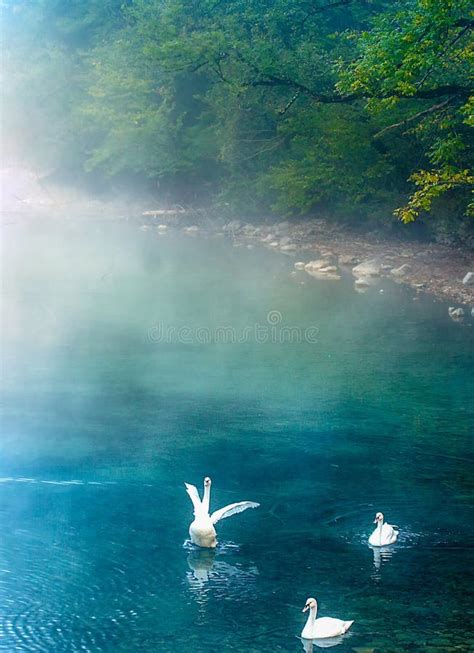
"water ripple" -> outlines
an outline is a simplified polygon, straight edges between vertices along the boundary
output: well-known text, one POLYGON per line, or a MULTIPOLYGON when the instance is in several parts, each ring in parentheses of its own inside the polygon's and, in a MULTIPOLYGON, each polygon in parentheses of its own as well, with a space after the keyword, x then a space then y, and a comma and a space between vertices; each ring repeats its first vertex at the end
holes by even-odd
MULTIPOLYGON (((118 650, 120 642, 142 613, 147 610, 146 600, 155 592, 156 574, 152 574, 151 563, 144 576, 136 577, 126 566, 126 558, 121 547, 110 540, 106 543, 107 553, 95 558, 88 542, 80 540, 71 543, 67 538, 75 538, 74 532, 66 534, 67 546, 44 541, 28 530, 15 529, 12 533, 6 532, 0 543, 0 651, 7 653, 14 651, 45 653, 95 652, 105 650, 118 650)), ((147 560, 140 560, 140 566, 146 568, 147 560)))

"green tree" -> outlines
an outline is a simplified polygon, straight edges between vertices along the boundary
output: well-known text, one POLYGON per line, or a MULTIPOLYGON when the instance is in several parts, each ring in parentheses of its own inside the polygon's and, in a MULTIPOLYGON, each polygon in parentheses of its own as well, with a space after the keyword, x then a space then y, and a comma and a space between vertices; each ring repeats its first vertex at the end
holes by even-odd
POLYGON ((383 213, 402 205, 395 213, 406 223, 454 198, 462 213, 467 210, 472 152, 470 142, 472 43, 472 14, 467 0, 200 0, 84 0, 17 0, 6 5, 7 85, 16 133, 37 145, 36 151, 58 166, 72 165, 96 176, 134 175, 159 181, 179 197, 190 188, 201 196, 228 201, 238 210, 275 210, 286 213, 304 213, 317 208, 361 215, 370 209, 383 213))
POLYGON ((472 31, 474 24, 472 5, 468 0, 415 0, 407 3, 394 3, 392 8, 376 18, 370 31, 357 35, 357 59, 347 68, 341 67, 341 79, 337 86, 344 98, 364 97, 369 113, 382 115, 387 124, 375 137, 398 142, 400 133, 415 138, 421 149, 423 164, 431 167, 413 171, 410 177, 417 187, 405 207, 396 210, 396 214, 405 222, 414 221, 421 211, 429 211, 435 199, 448 192, 459 191, 466 197, 467 212, 472 211, 467 192, 474 180, 468 169, 472 166, 472 153, 469 129, 472 125, 472 79, 470 73, 473 64, 472 31))

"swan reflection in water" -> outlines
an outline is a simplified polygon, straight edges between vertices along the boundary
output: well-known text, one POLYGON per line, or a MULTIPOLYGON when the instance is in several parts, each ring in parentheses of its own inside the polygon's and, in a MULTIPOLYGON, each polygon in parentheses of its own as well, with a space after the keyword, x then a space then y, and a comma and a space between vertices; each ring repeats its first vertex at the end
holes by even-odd
POLYGON ((371 549, 373 553, 373 560, 374 570, 372 576, 377 581, 380 577, 380 572, 382 563, 388 561, 392 556, 394 552, 393 546, 381 546, 383 547, 369 545, 369 549, 371 549))
POLYGON ((219 550, 213 549, 194 549, 188 554, 187 561, 190 570, 185 574, 190 589, 200 603, 205 598, 212 587, 213 594, 227 596, 231 593, 236 598, 253 593, 255 580, 258 575, 258 568, 253 564, 245 569, 239 564, 233 565, 219 559, 219 550))
POLYGON ((346 637, 350 637, 350 633, 344 635, 340 635, 332 638, 316 639, 311 640, 305 639, 301 639, 305 653, 311 653, 315 652, 317 648, 330 648, 338 645, 342 643, 346 637))

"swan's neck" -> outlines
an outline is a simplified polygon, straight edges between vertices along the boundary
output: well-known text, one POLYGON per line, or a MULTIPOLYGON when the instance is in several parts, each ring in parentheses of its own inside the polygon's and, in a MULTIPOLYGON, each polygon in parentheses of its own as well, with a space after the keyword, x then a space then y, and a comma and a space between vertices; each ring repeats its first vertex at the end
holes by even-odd
POLYGON ((317 612, 317 606, 311 608, 308 617, 305 627, 304 631, 308 630, 311 634, 313 630, 317 612))
POLYGON ((210 502, 210 486, 208 485, 204 487, 203 501, 202 502, 203 508, 207 516, 209 514, 210 502))
POLYGON ((377 529, 379 540, 380 544, 382 544, 383 526, 383 522, 382 520, 378 522, 377 529))

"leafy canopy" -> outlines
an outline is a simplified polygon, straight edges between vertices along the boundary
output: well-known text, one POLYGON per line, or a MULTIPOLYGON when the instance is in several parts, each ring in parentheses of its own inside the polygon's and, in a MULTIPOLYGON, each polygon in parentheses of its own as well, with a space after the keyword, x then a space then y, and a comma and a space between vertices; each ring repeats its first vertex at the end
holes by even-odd
POLYGON ((391 208, 404 223, 441 206, 442 199, 456 197, 461 213, 468 210, 472 159, 470 132, 472 125, 472 11, 468 0, 405 0, 185 0, 19 0, 4 3, 7 51, 7 118, 18 141, 35 142, 37 157, 105 176, 132 174, 156 180, 179 195, 192 189, 196 196, 225 199, 238 210, 249 209, 252 197, 255 212, 272 208, 284 213, 306 212, 317 207, 363 213, 367 207, 391 208))

